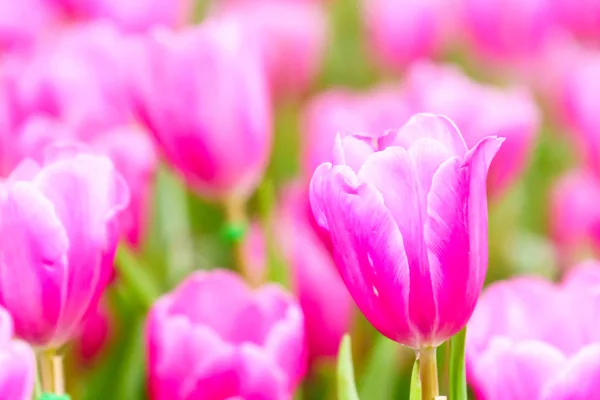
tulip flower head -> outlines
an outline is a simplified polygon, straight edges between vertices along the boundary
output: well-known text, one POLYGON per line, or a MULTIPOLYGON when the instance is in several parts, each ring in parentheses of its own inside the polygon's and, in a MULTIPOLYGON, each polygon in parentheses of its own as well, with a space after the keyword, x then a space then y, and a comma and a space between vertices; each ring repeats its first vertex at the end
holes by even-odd
POLYGON ((67 342, 78 330, 82 320, 90 309, 96 306, 111 276, 114 256, 119 236, 118 215, 128 205, 129 193, 126 184, 108 158, 93 155, 71 148, 56 148, 49 150, 43 166, 26 159, 0 187, 0 303, 12 314, 17 335, 38 347, 56 348, 67 342))
POLYGON ((30 400, 32 397, 34 385, 36 369, 36 362, 34 353, 32 348, 24 342, 13 338, 13 323, 11 318, 6 310, 0 308, 0 398, 15 400, 30 400))
POLYGON ((154 400, 179 400, 188 399, 219 400, 229 398, 273 399, 289 399, 306 370, 306 354, 301 310, 294 300, 278 286, 268 285, 252 292, 240 277, 230 272, 219 270, 210 272, 198 272, 191 275, 173 292, 159 299, 151 309, 147 324, 147 336, 150 398, 154 400))
POLYGON ((415 348, 439 345, 465 326, 473 310, 482 287, 487 269, 487 223, 486 178, 489 166, 503 140, 492 136, 484 138, 469 150, 457 127, 446 117, 420 113, 412 117, 400 130, 387 132, 379 137, 356 135, 338 139, 332 152, 332 163, 321 164, 314 173, 310 188, 310 199, 316 220, 331 236, 337 266, 348 289, 363 314, 385 336, 402 344, 415 348))

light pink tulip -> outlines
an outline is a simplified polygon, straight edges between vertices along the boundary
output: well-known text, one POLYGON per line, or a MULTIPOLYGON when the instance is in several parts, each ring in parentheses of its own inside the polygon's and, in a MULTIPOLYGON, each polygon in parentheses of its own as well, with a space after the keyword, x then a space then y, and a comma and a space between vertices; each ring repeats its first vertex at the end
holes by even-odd
POLYGON ((378 137, 358 135, 338 139, 333 150, 333 163, 322 163, 314 173, 310 188, 311 203, 316 220, 331 235, 336 263, 343 279, 358 306, 372 324, 385 336, 409 347, 437 346, 464 327, 472 313, 482 287, 487 269, 487 220, 486 177, 489 165, 500 147, 502 139, 487 136, 469 151, 457 127, 447 118, 430 114, 414 115, 399 131, 390 131, 378 137))
POLYGON ((438 65, 424 62, 413 65, 408 71, 404 89, 407 102, 413 106, 413 112, 426 112, 446 115, 453 120, 461 131, 468 146, 473 147, 483 138, 489 136, 504 137, 506 140, 491 166, 488 177, 488 185, 492 196, 496 197, 500 195, 517 180, 526 168, 529 157, 533 151, 540 124, 540 112, 531 93, 525 87, 498 88, 477 83, 472 80, 456 67, 449 65, 438 65))
POLYGON ((178 33, 160 32, 146 43, 147 62, 144 70, 140 71, 136 97, 140 115, 158 141, 166 157, 180 172, 194 189, 203 195, 220 198, 247 197, 257 185, 267 164, 271 146, 271 111, 267 88, 256 48, 246 41, 241 26, 231 21, 209 20, 198 26, 178 33))
POLYGON ((0 52, 7 49, 14 49, 31 45, 48 29, 58 21, 58 12, 48 0, 20 0, 18 1, 4 1, 0 2, 0 52))
POLYGON ((594 173, 586 170, 575 170, 567 173, 556 181, 551 193, 550 221, 552 237, 556 243, 564 265, 568 265, 575 260, 579 251, 584 250, 590 245, 594 248, 600 248, 600 209, 598 205, 600 201, 600 181, 594 173))
POLYGON ((220 15, 237 19, 242 24, 248 27, 249 31, 253 33, 261 49, 263 57, 263 63, 273 93, 278 97, 305 93, 320 70, 328 43, 329 31, 328 22, 325 5, 317 1, 293 0, 230 0, 217 2, 218 8, 214 11, 220 15))
POLYGON ((108 158, 90 155, 69 147, 49 152, 43 168, 30 160, 24 161, 0 188, 0 261, 0 302, 13 316, 17 334, 36 346, 57 347, 71 339, 87 312, 96 305, 111 276, 113 260, 119 235, 118 215, 128 204, 128 189, 108 158))
POLYGON ((554 27, 554 12, 551 1, 541 0, 461 0, 464 19, 465 32, 470 42, 481 57, 488 61, 498 62, 519 63, 523 60, 531 60, 543 50, 554 27))
MULTIPOLYGON (((295 185, 286 189, 276 214, 276 222, 273 233, 283 257, 291 268, 290 272, 292 285, 303 311, 308 345, 309 359, 315 361, 324 358, 331 358, 337 355, 341 338, 350 328, 353 308, 351 298, 337 271, 331 254, 310 223, 309 214, 308 193, 299 186, 295 185)), ((247 239, 245 253, 248 260, 258 275, 264 276, 267 260, 265 255, 266 247, 263 233, 259 225, 254 225, 247 239)))
POLYGON ((402 95, 399 86, 378 86, 366 92, 357 92, 344 89, 334 89, 321 93, 310 101, 303 113, 301 130, 304 136, 303 150, 302 150, 304 173, 309 178, 318 165, 330 159, 331 150, 337 134, 344 136, 354 132, 383 132, 389 129, 398 129, 406 123, 410 116, 409 104, 402 95))
POLYGON ((35 379, 36 369, 36 362, 33 350, 30 346, 19 340, 13 339, 13 322, 6 310, 0 308, 0 361, 0 397, 4 399, 19 400, 30 400, 32 397, 35 379))
POLYGON ((88 20, 92 19, 107 20, 118 26, 120 30, 130 32, 145 32, 157 26, 163 26, 175 28, 181 26, 188 17, 191 11, 193 3, 188 0, 129 0, 125 1, 115 0, 53 0, 61 5, 62 9, 74 20, 88 20))
POLYGON ((479 400, 573 400, 594 398, 598 390, 598 380, 600 376, 600 353, 598 324, 595 317, 600 309, 600 262, 589 261, 572 269, 562 285, 554 285, 540 278, 519 278, 504 282, 495 283, 484 292, 469 324, 467 338, 467 358, 468 378, 479 400))
POLYGON ((383 65, 396 69, 403 69, 413 61, 422 58, 430 58, 438 54, 441 48, 444 37, 444 2, 437 0, 363 0, 364 16, 370 49, 374 55, 383 65))
POLYGON ((233 398, 258 399, 289 399, 304 373, 306 366, 302 311, 291 297, 278 286, 268 285, 252 292, 238 275, 222 270, 208 272, 197 272, 188 277, 175 291, 162 297, 152 306, 147 323, 147 338, 150 398, 154 400, 177 400, 190 399, 217 400, 233 398))

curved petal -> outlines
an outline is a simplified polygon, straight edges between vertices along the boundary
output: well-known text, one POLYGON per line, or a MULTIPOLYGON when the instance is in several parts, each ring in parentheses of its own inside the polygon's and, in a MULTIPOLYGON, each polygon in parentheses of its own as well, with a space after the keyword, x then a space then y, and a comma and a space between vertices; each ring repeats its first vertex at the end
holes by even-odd
POLYGON ((533 341, 527 341, 519 343, 515 343, 505 338, 498 337, 492 341, 487 351, 475 362, 473 370, 469 375, 472 379, 471 383, 482 400, 512 400, 539 399, 547 382, 557 373, 566 361, 565 356, 555 348, 543 342, 533 341))
POLYGON ((13 400, 31 400, 34 386, 36 367, 36 362, 33 350, 28 344, 19 340, 14 340, 0 347, 0 379, 0 397, 13 400))
POLYGON ((600 344, 595 343, 582 349, 575 355, 555 378, 549 381, 541 399, 544 400, 586 400, 596 398, 600 390, 600 344))
POLYGON ((249 400, 284 400, 290 398, 292 393, 286 386, 287 380, 274 363, 268 358, 264 354, 259 348, 249 344, 243 344, 239 350, 239 372, 241 380, 240 389, 240 393, 243 398, 249 400))
POLYGON ((407 345, 415 345, 416 341, 408 320, 407 308, 409 287, 409 270, 401 232, 398 228, 380 193, 371 184, 358 184, 358 178, 348 166, 336 166, 330 170, 324 169, 320 171, 319 186, 314 185, 313 180, 311 201, 315 209, 315 202, 322 213, 319 217, 326 221, 332 240, 336 262, 342 278, 355 301, 367 318, 380 332, 394 340, 407 345))
POLYGON ((52 204, 29 182, 17 182, 9 185, 4 198, 0 192, 0 240, 8 245, 0 247, 0 302, 12 314, 18 335, 35 344, 44 345, 53 337, 64 301, 64 290, 66 285, 68 271, 67 252, 70 245, 65 229, 58 217, 52 204))

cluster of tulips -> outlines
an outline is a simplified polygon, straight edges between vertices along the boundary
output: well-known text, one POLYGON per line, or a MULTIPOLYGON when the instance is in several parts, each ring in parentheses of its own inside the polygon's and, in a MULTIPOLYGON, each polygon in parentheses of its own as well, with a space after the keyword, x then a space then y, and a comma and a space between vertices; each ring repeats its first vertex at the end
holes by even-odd
POLYGON ((600 245, 600 0, 0 0, 0 400, 39 400, 207 400, 370 399, 588 400, 600 398, 600 262, 596 258, 600 245))

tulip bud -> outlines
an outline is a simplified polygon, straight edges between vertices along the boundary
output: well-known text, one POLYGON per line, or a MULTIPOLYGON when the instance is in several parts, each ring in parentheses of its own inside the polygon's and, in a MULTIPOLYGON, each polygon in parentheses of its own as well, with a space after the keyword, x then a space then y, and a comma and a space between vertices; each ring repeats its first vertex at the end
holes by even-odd
POLYGON ((386 337, 413 348, 437 346, 462 329, 471 315, 484 282, 487 269, 487 219, 486 178, 488 169, 503 140, 487 136, 469 150, 456 126, 447 118, 430 114, 414 115, 399 131, 390 131, 378 137, 358 135, 338 139, 332 152, 333 162, 319 165, 313 176, 310 188, 310 199, 316 220, 331 235, 336 263, 347 288, 365 317, 386 337))

